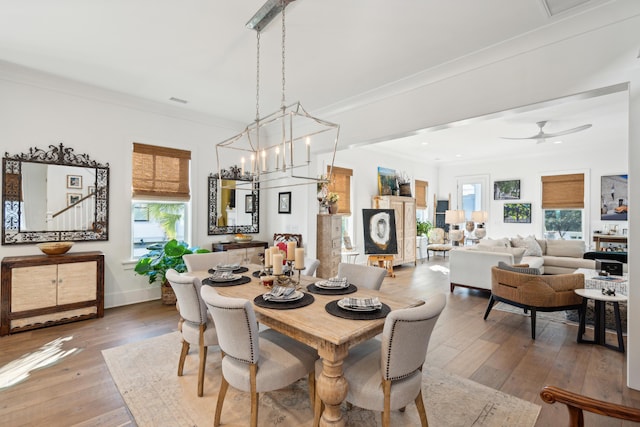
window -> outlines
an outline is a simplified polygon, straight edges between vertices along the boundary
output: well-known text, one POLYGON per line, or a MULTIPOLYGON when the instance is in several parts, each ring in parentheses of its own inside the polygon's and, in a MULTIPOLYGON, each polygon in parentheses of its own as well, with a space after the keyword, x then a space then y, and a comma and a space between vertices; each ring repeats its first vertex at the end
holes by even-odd
POLYGON ((584 235, 584 174, 570 174, 547 176, 542 176, 542 204, 544 221, 543 226, 544 237, 548 239, 582 239, 584 235))
POLYGON ((133 143, 132 168, 132 208, 131 212, 132 230, 132 254, 134 259, 147 252, 150 245, 161 244, 172 239, 183 241, 188 239, 187 225, 188 227, 190 191, 189 178, 190 151, 133 143))
MULTIPOLYGON (((351 176, 354 174, 352 169, 337 167, 334 166, 332 172, 332 179, 329 185, 329 191, 337 193, 339 196, 338 209, 338 213, 349 215, 351 215, 351 205, 350 201, 351 187, 351 176)), ((327 167, 327 174, 331 169, 327 167)))

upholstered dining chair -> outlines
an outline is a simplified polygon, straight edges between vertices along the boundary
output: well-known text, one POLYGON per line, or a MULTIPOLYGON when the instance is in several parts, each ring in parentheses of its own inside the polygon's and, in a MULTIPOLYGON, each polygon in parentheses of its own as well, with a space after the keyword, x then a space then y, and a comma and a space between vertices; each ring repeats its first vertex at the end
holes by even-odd
POLYGON ((314 276, 318 266, 320 265, 320 260, 316 259, 305 257, 304 261, 305 269, 301 271, 302 276, 303 275, 310 276, 314 276))
POLYGON ((258 325, 252 303, 248 300, 221 296, 213 287, 203 286, 201 294, 217 326, 222 354, 222 378, 214 418, 214 426, 219 427, 224 400, 229 384, 236 389, 251 393, 251 426, 256 427, 258 423, 258 403, 259 393, 281 389, 308 375, 310 398, 312 404, 315 393, 315 385, 314 364, 318 357, 317 351, 270 328, 258 333, 258 325))
MULTIPOLYGON (((428 423, 422 395, 422 367, 425 361, 430 337, 437 321, 446 304, 446 295, 442 293, 435 295, 420 306, 390 311, 385 321, 381 339, 372 339, 349 350, 349 354, 343 364, 343 374, 348 383, 347 402, 364 409, 382 412, 382 427, 390 427, 390 411, 395 410, 402 410, 413 401, 416 405, 422 426, 427 427, 428 423)), ((318 426, 323 407, 321 400, 316 396, 314 412, 314 426, 318 426)), ((321 372, 323 362, 319 360, 316 364, 316 372, 321 372)))
POLYGON ((212 320, 208 315, 207 308, 200 296, 201 281, 196 277, 182 275, 172 268, 166 272, 166 277, 174 291, 177 299, 177 305, 180 314, 179 329, 182 335, 182 347, 178 367, 178 376, 182 376, 186 357, 192 344, 198 346, 199 352, 199 364, 197 392, 199 397, 203 395, 204 378, 208 346, 218 345, 218 339, 216 329, 212 320))
POLYGON ((214 267, 219 264, 226 264, 228 261, 228 253, 225 251, 217 251, 219 252, 199 253, 189 254, 183 255, 183 260, 188 272, 199 271, 206 271, 209 269, 214 267))
POLYGON ((344 263, 340 263, 338 266, 338 277, 342 278, 346 277, 349 283, 356 285, 356 286, 370 289, 379 290, 383 281, 387 274, 387 270, 379 267, 356 264, 344 263))

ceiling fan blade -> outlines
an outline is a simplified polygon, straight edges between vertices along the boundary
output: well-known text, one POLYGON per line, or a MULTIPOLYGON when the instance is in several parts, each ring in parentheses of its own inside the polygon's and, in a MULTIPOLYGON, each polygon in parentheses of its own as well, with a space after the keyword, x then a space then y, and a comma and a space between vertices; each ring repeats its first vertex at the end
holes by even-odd
POLYGON ((563 131, 552 133, 548 133, 544 134, 544 137, 549 138, 551 138, 569 134, 579 132, 587 129, 592 127, 592 125, 590 124, 586 124, 581 126, 563 131))

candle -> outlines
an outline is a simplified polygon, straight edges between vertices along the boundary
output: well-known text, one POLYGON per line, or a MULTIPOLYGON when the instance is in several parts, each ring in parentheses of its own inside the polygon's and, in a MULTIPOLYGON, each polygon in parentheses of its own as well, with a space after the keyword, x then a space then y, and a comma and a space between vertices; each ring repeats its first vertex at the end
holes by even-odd
POLYGON ((265 250, 265 268, 273 266, 272 265, 272 253, 271 248, 269 248, 265 250))
POLYGON ((294 261, 295 259, 295 254, 296 246, 297 246, 296 242, 287 242, 287 260, 290 261, 294 261))
POLYGON ((251 157, 251 173, 254 173, 255 171, 255 156, 252 152, 250 159, 251 157))
POLYGON ((279 170, 279 147, 276 147, 275 150, 275 169, 278 170, 279 170))
POLYGON ((307 163, 311 162, 310 161, 310 139, 308 136, 306 139, 306 149, 307 163))
POLYGON ((296 248, 295 251, 295 268, 298 269, 304 269, 304 248, 296 248))
POLYGON ((244 175, 245 171, 245 159, 243 156, 241 159, 241 175, 244 175))
POLYGON ((276 275, 282 274, 282 272, 283 264, 282 266, 283 256, 279 253, 272 256, 273 264, 273 274, 276 275))
POLYGON ((266 170, 266 150, 262 150, 262 171, 265 172, 266 170))

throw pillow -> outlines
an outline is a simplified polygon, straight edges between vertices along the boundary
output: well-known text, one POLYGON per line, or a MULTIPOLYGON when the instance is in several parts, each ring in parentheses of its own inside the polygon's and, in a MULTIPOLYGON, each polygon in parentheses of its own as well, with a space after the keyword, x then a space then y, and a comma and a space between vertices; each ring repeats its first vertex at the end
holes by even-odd
POLYGON ((489 238, 485 238, 487 239, 481 239, 478 243, 484 244, 488 246, 501 247, 510 247, 511 245, 508 238, 495 239, 489 238))
POLYGON ((514 247, 524 247, 525 251, 524 256, 531 256, 542 257, 542 249, 536 240, 532 235, 525 237, 519 235, 515 238, 510 239, 514 247))
POLYGON ((541 274, 539 269, 535 268, 523 267, 515 267, 500 261, 498 264, 498 268, 503 270, 515 272, 523 274, 537 275, 541 274))
POLYGON ((547 240, 547 255, 552 256, 569 257, 578 258, 582 258, 585 251, 585 242, 581 240, 547 240))

